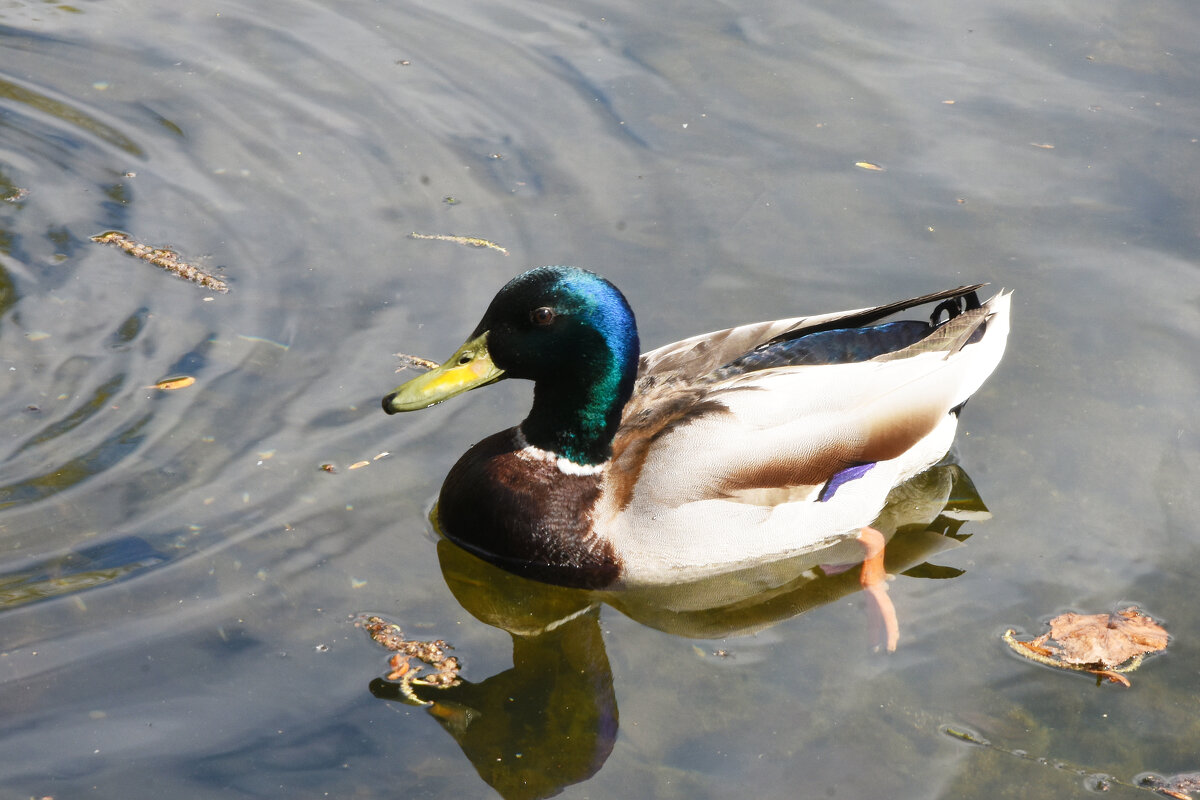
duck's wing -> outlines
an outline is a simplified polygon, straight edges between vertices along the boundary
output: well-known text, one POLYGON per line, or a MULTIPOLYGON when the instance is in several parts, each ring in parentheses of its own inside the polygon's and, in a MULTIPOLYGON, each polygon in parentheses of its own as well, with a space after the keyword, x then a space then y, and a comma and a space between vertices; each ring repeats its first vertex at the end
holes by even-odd
POLYGON ((839 480, 854 480, 879 463, 895 460, 913 450, 977 389, 1000 361, 1008 331, 1009 293, 1000 293, 982 305, 972 298, 977 287, 963 287, 871 309, 750 326, 690 340, 646 354, 647 373, 639 382, 615 440, 609 489, 618 509, 626 506, 638 495, 670 507, 714 498, 767 506, 802 500, 819 500, 839 480), (813 364, 812 349, 842 350, 846 339, 864 336, 859 328, 914 305, 967 298, 948 321, 902 332, 909 340, 859 359, 854 353, 813 364), (668 369, 688 351, 698 353, 703 372, 683 365, 668 369), (742 345, 758 340, 749 359, 742 345))
POLYGON ((755 350, 777 342, 791 340, 813 333, 830 330, 859 328, 871 325, 901 311, 935 302, 948 301, 971 296, 986 284, 976 284, 932 293, 918 297, 874 307, 754 323, 695 336, 657 348, 640 356, 638 378, 652 375, 669 376, 680 381, 695 380, 755 350))

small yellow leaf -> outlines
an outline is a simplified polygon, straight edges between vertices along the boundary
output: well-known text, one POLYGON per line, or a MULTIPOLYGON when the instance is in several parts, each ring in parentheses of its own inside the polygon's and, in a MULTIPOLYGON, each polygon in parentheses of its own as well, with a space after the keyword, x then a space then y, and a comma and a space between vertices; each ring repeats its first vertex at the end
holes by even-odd
POLYGON ((1048 143, 1041 143, 1031 142, 1030 145, 1040 149, 1054 149, 1055 145, 1048 143))
POLYGON ((368 466, 371 462, 363 460, 364 461, 359 461, 352 464, 348 467, 349 470, 353 470, 368 466))
POLYGON ((190 376, 181 376, 179 377, 169 378, 158 381, 152 386, 146 388, 152 388, 166 391, 175 390, 188 387, 195 383, 196 379, 190 376))
POLYGON ((855 162, 855 166, 870 171, 885 171, 885 168, 879 165, 870 162, 861 161, 855 162))

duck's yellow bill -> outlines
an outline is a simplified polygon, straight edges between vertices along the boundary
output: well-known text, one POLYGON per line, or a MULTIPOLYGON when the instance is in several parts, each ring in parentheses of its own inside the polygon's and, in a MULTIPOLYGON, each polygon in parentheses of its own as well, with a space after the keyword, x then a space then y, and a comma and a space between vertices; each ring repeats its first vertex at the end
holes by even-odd
POLYGON ((398 387, 382 400, 383 410, 389 414, 423 409, 467 391, 500 380, 505 373, 494 364, 487 350, 487 332, 465 343, 442 365, 413 379, 398 387))

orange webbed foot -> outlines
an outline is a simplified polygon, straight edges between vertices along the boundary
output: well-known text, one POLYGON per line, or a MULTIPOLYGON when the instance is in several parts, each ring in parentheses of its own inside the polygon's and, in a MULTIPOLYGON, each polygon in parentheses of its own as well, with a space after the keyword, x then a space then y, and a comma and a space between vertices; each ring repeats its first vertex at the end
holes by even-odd
POLYGON ((863 527, 857 538, 864 548, 864 556, 860 576, 860 583, 866 593, 872 629, 876 631, 882 628, 884 636, 875 638, 883 638, 888 652, 895 652, 898 643, 899 633, 898 619, 894 605, 887 591, 887 576, 884 564, 885 539, 879 531, 870 527, 863 527))

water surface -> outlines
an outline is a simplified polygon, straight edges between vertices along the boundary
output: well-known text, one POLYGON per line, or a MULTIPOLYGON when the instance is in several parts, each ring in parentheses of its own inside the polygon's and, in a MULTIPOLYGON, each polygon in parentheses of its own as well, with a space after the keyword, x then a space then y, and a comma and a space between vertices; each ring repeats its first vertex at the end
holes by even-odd
MULTIPOLYGON (((162 5, 11 3, 0 10, 0 737, 0 783, 18 796, 483 796, 489 783, 507 795, 711 797, 1005 797, 1089 795, 1099 779, 1197 771, 1195 545, 1200 439, 1194 424, 1200 315, 1197 289, 1200 15, 1191 4, 1043 3, 492 3, 452 0, 409 4, 289 2, 162 5), (549 610, 577 614, 549 640, 508 634, 466 597, 425 517, 447 469, 472 442, 521 418, 530 390, 507 382, 410 417, 385 418, 378 399, 396 384, 394 351, 444 359, 465 337, 500 284, 529 265, 573 263, 607 274, 631 298, 646 348, 738 322, 858 307, 979 280, 1015 289, 1014 326, 1006 361, 965 410, 956 454, 993 516, 962 526, 963 543, 928 556, 933 569, 891 583, 903 634, 896 655, 871 653, 862 595, 847 592, 755 624, 691 628, 551 594, 549 610), (1164 619, 1175 640, 1122 690, 1010 659, 998 635, 1009 626, 1034 634, 1058 610, 1108 611, 1131 602, 1164 619), (399 621, 412 636, 451 640, 471 684, 435 712, 378 697, 386 657, 350 620, 369 611, 399 621), (214 295, 88 238, 115 228, 225 275, 233 291, 214 295), (469 708, 502 717, 509 690, 528 729, 518 757, 510 729, 474 725, 469 708), (406 238, 412 231, 486 237, 509 252, 406 238), (179 374, 197 383, 170 393, 148 387, 179 374), (944 733, 967 729, 995 747, 971 746, 944 733), (564 747, 564 726, 588 747, 564 747)), ((1134 797, 1145 791, 1115 782, 1109 794, 1134 797)))

